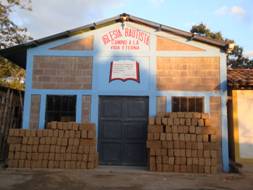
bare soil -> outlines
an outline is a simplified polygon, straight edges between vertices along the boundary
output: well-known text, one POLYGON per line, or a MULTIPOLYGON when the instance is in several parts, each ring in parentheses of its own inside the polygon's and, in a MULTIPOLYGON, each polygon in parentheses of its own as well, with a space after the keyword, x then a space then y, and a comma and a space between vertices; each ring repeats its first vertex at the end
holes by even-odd
POLYGON ((253 173, 237 174, 218 174, 214 175, 194 174, 168 173, 149 172, 142 168, 114 167, 99 167, 98 169, 92 170, 57 170, 59 169, 51 170, 47 169, 43 170, 14 169, 0 169, 0 190, 44 190, 49 189, 72 190, 149 190, 224 190, 253 190, 253 173))

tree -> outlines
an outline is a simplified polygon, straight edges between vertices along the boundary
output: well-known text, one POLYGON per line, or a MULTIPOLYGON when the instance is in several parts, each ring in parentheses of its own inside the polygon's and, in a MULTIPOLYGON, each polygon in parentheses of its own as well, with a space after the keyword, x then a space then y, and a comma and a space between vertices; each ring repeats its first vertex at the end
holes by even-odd
POLYGON ((213 39, 218 40, 224 40, 224 39, 221 33, 219 32, 211 32, 210 29, 208 29, 206 25, 202 23, 201 24, 192 26, 191 33, 195 33, 200 35, 203 36, 213 39))
MULTIPOLYGON (((0 49, 8 48, 9 47, 23 43, 27 42, 27 41, 32 39, 27 33, 27 29, 18 26, 10 19, 10 15, 14 7, 19 7, 25 9, 30 10, 30 5, 31 1, 29 0, 1 0, 0 3, 0 49)), ((1 57, 0 58, 0 84, 6 86, 14 88, 21 88, 25 87, 20 84, 19 85, 21 78, 23 78, 25 74, 25 70, 21 68, 5 59, 1 57), (6 80, 9 78, 11 80, 6 80)))
MULTIPOLYGON (((243 49, 241 46, 237 45, 235 45, 235 47, 233 51, 229 53, 228 54, 228 61, 227 63, 229 68, 253 68, 253 60, 251 60, 243 55, 243 49)), ((224 38, 221 32, 214 32, 209 29, 205 24, 201 23, 200 24, 192 26, 191 31, 191 33, 195 33, 199 35, 207 37, 211 39, 234 43, 234 40, 224 38)))
POLYGON ((20 6, 18 7, 30 10, 29 6, 30 2, 31 1, 19 0, 4 0, 0 2, 0 39, 1 37, 0 45, 0 49, 1 49, 23 43, 31 39, 27 34, 27 30, 26 28, 22 28, 16 25, 10 18, 10 14, 15 6, 20 6))

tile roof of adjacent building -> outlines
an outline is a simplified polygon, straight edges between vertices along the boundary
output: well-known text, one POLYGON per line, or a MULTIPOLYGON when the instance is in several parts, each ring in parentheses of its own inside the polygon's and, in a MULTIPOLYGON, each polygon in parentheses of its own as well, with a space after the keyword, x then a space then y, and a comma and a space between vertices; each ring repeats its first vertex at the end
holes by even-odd
POLYGON ((228 85, 230 88, 237 89, 243 89, 252 88, 253 86, 253 69, 228 69, 227 75, 228 81, 228 85))
POLYGON ((162 31, 170 33, 197 41, 218 47, 222 49, 226 49, 227 45, 224 41, 220 41, 211 39, 198 35, 171 27, 154 22, 140 18, 124 13, 119 15, 111 18, 87 25, 70 30, 66 31, 53 35, 40 39, 36 40, 23 44, 12 47, 6 49, 0 50, 0 55, 12 61, 18 65, 24 68, 26 67, 26 55, 27 49, 41 45, 55 40, 61 39, 75 35, 83 32, 92 30, 106 26, 117 22, 121 22, 125 20, 154 28, 160 31, 162 31))

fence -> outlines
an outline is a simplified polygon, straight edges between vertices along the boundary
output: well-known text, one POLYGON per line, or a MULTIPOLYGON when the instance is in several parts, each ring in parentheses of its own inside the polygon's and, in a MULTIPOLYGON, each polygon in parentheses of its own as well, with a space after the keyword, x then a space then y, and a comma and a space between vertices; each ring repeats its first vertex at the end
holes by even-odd
POLYGON ((16 90, 4 87, 0 87, 0 161, 1 161, 5 160, 8 151, 7 148, 7 140, 8 132, 10 128, 21 128, 22 121, 23 101, 24 93, 21 91, 16 90))

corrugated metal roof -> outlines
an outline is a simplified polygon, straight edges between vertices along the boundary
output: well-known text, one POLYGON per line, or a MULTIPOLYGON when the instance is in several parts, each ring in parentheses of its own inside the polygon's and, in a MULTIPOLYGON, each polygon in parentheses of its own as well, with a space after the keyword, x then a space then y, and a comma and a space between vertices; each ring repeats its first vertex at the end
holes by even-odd
POLYGON ((136 23, 158 29, 158 30, 170 33, 197 41, 201 42, 218 47, 222 49, 225 49, 227 45, 224 41, 220 41, 211 39, 197 35, 192 34, 192 33, 181 30, 171 27, 154 22, 140 18, 124 13, 117 16, 97 22, 73 29, 69 30, 56 34, 43 38, 36 40, 23 44, 12 47, 6 49, 0 50, 0 55, 12 61, 18 65, 24 68, 26 67, 26 55, 27 49, 41 45, 49 42, 79 34, 83 32, 97 29, 117 22, 122 22, 123 16, 128 21, 136 23))

